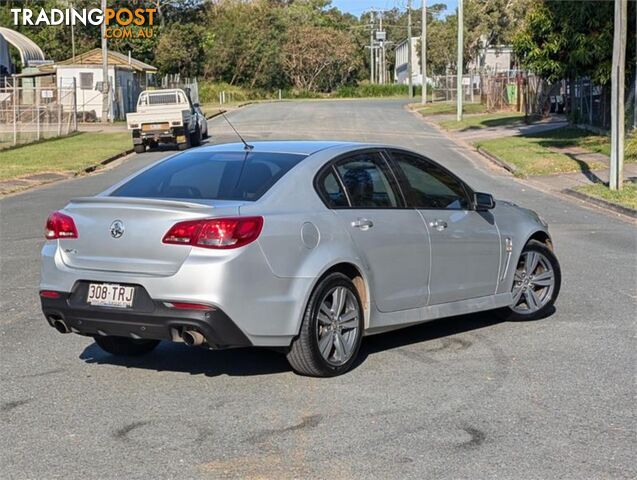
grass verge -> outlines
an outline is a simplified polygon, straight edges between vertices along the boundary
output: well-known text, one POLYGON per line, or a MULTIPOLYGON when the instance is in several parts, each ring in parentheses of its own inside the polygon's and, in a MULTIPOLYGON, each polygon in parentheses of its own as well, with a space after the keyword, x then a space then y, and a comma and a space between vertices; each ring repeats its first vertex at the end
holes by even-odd
POLYGON ((607 185, 601 183, 590 185, 586 185, 575 187, 574 190, 585 194, 594 197, 604 200, 611 203, 637 210, 637 184, 632 182, 625 182, 623 189, 618 191, 609 189, 607 185))
POLYGON ((133 147, 129 132, 87 132, 65 137, 61 137, 33 144, 7 149, 0 151, 0 180, 6 180, 31 174, 50 172, 79 172, 86 168, 97 164, 133 147))
POLYGON ((437 123, 445 130, 462 131, 482 129, 490 127, 507 126, 523 124, 525 119, 524 115, 517 112, 499 112, 497 113, 490 113, 482 115, 469 116, 464 118, 459 122, 455 120, 444 120, 437 123))
MULTIPOLYGON (((421 103, 415 104, 410 104, 410 108, 415 110, 423 116, 450 114, 456 114, 456 102, 441 102, 439 103, 429 103, 423 107, 421 103)), ((467 103, 463 105, 463 113, 468 114, 480 114, 486 112, 486 106, 480 103, 467 103)))
MULTIPOLYGON (((594 160, 582 159, 581 153, 591 152, 595 153, 608 154, 610 147, 609 138, 572 127, 565 127, 534 135, 506 137, 475 142, 476 146, 499 158, 503 161, 514 166, 520 176, 557 174, 591 170, 605 168, 606 164, 594 160)), ((636 161, 637 159, 627 156, 625 161, 636 161)))

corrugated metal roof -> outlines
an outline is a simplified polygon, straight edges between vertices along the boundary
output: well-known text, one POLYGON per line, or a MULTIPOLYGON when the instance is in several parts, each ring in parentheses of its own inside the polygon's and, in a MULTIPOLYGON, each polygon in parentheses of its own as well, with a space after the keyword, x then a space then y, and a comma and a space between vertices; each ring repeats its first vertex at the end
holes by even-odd
MULTIPOLYGON (((156 72, 158 68, 131 57, 129 63, 129 57, 126 55, 115 51, 109 50, 108 53, 108 60, 109 66, 112 65, 127 66, 135 70, 147 72, 156 72)), ((58 62, 54 65, 65 66, 90 65, 102 65, 102 53, 101 49, 97 48, 84 53, 63 61, 58 62)))
POLYGON ((5 27, 0 27, 0 34, 8 43, 12 45, 18 50, 23 66, 28 66, 30 61, 44 61, 45 57, 43 52, 37 44, 23 34, 5 27))

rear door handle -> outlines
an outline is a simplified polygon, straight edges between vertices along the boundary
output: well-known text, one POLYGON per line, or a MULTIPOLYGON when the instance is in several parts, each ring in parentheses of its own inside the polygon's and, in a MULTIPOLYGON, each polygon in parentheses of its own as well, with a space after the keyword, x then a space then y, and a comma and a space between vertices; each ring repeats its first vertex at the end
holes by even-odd
POLYGON ((371 228, 374 224, 371 220, 363 218, 359 218, 351 223, 352 227, 361 229, 362 230, 367 230, 371 228))
POLYGON ((440 219, 432 220, 429 224, 430 227, 434 228, 438 231, 442 231, 447 228, 448 224, 444 221, 440 219))

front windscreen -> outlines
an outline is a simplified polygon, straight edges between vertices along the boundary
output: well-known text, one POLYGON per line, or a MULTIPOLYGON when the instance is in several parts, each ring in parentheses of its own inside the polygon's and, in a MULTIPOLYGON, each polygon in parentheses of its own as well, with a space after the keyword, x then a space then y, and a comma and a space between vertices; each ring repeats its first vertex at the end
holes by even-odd
POLYGON ((186 152, 160 163, 136 176, 114 191, 110 196, 125 197, 196 199, 225 200, 240 200, 255 201, 271 188, 280 178, 303 159, 305 155, 281 153, 237 152, 224 153, 198 152, 186 152))

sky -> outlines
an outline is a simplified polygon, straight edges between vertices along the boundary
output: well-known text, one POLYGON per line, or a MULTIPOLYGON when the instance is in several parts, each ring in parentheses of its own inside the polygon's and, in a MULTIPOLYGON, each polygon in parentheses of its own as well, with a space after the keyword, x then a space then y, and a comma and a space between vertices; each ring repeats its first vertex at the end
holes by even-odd
MULTIPOLYGON (((332 4, 342 10, 353 14, 359 16, 364 12, 369 10, 372 8, 381 10, 386 9, 390 9, 394 7, 402 8, 406 8, 407 0, 332 0, 332 4)), ((443 3, 447 5, 447 10, 455 10, 457 6, 457 0, 427 0, 428 4, 443 3)), ((413 8, 420 8, 422 0, 412 0, 413 8)))

